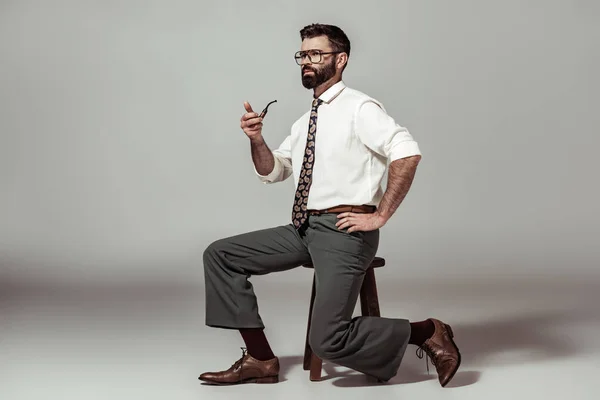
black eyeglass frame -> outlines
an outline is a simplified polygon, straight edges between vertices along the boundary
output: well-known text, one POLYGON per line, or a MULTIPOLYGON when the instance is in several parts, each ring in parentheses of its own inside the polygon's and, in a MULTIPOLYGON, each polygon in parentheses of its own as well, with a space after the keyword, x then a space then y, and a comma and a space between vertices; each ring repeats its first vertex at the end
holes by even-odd
POLYGON ((302 65, 301 60, 303 60, 307 55, 311 63, 320 63, 322 60, 322 55, 331 54, 335 54, 344 53, 344 51, 336 51, 324 52, 320 50, 314 49, 311 50, 301 51, 296 52, 294 56, 295 61, 298 65, 302 65), (319 59, 318 61, 313 61, 312 57, 308 53, 311 52, 317 52, 319 59))

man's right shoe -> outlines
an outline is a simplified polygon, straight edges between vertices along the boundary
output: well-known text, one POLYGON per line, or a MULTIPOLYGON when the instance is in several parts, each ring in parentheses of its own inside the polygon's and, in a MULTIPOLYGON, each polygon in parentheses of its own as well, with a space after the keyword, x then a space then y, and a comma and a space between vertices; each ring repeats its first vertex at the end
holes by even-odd
POLYGON ((254 358, 247 352, 245 348, 242 348, 242 357, 233 364, 228 370, 216 372, 207 372, 200 375, 198 379, 211 384, 220 385, 229 385, 247 383, 277 383, 279 380, 279 369, 280 371, 279 359, 276 357, 270 360, 265 361, 261 361, 254 358))
POLYGON ((438 380, 442 387, 445 387, 454 376, 458 369, 461 363, 461 354, 453 339, 454 335, 450 326, 434 318, 428 319, 433 322, 435 329, 433 335, 422 344, 417 351, 417 357, 423 358, 423 351, 427 354, 436 368, 438 375, 438 380))

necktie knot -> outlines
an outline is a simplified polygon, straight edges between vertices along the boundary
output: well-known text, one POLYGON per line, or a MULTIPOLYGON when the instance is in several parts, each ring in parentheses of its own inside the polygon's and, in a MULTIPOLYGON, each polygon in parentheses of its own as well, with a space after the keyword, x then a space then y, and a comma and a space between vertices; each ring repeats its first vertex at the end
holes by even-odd
POLYGON ((319 107, 323 102, 323 100, 318 98, 317 98, 313 100, 312 105, 313 109, 315 109, 319 107))

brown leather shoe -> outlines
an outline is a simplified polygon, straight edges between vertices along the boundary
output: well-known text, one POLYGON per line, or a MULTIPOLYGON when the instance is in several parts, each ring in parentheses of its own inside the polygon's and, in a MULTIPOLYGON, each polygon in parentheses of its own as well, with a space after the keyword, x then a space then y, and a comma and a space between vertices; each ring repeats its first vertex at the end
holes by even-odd
POLYGON ((450 326, 436 319, 430 318, 429 320, 433 322, 435 329, 434 334, 421 345, 417 351, 417 356, 423 359, 423 350, 427 354, 436 368, 441 386, 445 387, 454 376, 460 365, 461 361, 461 355, 458 348, 453 340, 454 335, 450 326))
POLYGON ((217 372, 207 372, 200 375, 198 379, 212 384, 223 385, 229 385, 245 383, 277 383, 279 380, 279 374, 280 366, 278 357, 265 361, 257 360, 247 353, 246 349, 242 347, 242 357, 231 366, 228 370, 217 372))

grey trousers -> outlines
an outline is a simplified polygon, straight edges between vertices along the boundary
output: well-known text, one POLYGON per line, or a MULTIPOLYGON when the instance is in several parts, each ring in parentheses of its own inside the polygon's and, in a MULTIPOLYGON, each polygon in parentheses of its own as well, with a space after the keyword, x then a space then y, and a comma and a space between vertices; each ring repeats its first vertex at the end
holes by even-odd
POLYGON ((211 327, 231 329, 248 328, 264 328, 253 287, 248 278, 253 275, 260 275, 296 268, 307 262, 313 263, 316 280, 316 292, 309 336, 309 343, 314 353, 324 360, 367 374, 386 381, 396 375, 406 349, 410 335, 410 325, 407 319, 364 316, 352 317, 365 272, 376 253, 379 242, 379 230, 366 232, 348 232, 335 226, 338 220, 336 214, 325 214, 317 216, 310 216, 306 230, 298 233, 292 224, 246 233, 218 240, 209 245, 203 255, 206 291, 205 324, 211 327))

